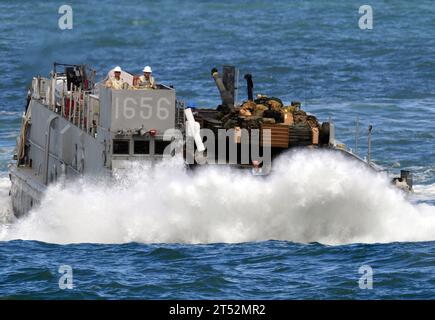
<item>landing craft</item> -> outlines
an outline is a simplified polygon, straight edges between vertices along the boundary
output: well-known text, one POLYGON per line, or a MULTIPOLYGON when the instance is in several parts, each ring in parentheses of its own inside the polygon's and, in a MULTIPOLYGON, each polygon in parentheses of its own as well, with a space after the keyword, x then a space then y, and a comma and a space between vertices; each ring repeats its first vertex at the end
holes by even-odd
MULTIPOLYGON (((271 165, 265 155, 269 154, 271 159, 290 148, 303 147, 339 151, 359 161, 364 161, 347 150, 335 140, 334 127, 330 122, 319 123, 316 117, 303 111, 300 103, 294 102, 286 107, 280 99, 259 95, 254 100, 252 76, 246 75, 248 98, 242 104, 237 103, 238 71, 233 67, 224 67, 223 79, 216 68, 212 69, 212 76, 219 90, 222 102, 216 109, 205 108, 193 110, 185 107, 184 103, 176 98, 175 88, 164 84, 156 84, 155 89, 136 89, 134 83, 136 76, 123 70, 121 76, 125 82, 122 89, 116 90, 105 86, 104 81, 96 82, 96 72, 87 66, 55 63, 49 77, 33 77, 13 160, 9 166, 11 185, 10 196, 15 216, 20 217, 39 204, 48 185, 62 181, 66 183, 82 176, 110 176, 116 169, 128 169, 134 162, 154 163, 177 153, 182 153, 187 165, 194 166, 200 163, 226 163, 242 168, 252 168, 254 172, 268 173, 264 165, 271 165), (203 132, 213 133, 213 139, 204 139, 203 132), (234 145, 236 152, 229 152, 234 145)), ((395 184, 409 190, 413 187, 410 172, 402 172, 402 176, 394 180, 395 184)), ((371 169, 379 170, 370 160, 365 162, 371 169)), ((107 76, 114 74, 112 69, 107 76)))

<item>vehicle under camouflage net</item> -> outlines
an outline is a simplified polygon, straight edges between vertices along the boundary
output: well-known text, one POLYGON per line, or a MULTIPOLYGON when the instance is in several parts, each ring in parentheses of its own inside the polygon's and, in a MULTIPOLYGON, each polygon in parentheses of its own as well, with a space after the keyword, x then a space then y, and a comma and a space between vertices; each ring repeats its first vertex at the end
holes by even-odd
MULTIPOLYGON (((328 122, 320 123, 314 115, 307 114, 301 107, 301 103, 296 101, 286 104, 280 98, 259 94, 254 99, 252 76, 248 74, 244 76, 247 82, 247 99, 240 104, 236 104, 237 88, 237 71, 234 67, 224 66, 222 79, 216 67, 212 69, 212 76, 220 93, 222 102, 216 109, 204 108, 194 110, 195 120, 200 123, 201 128, 210 129, 217 134, 220 129, 233 129, 237 132, 243 129, 249 130, 258 129, 261 137, 264 130, 270 130, 271 146, 273 157, 290 148, 299 147, 309 147, 316 148, 329 147, 333 142, 333 125, 328 122)), ((240 143, 240 137, 236 137, 236 141, 240 143)))
MULTIPOLYGON (((244 78, 247 84, 247 99, 241 103, 237 104, 238 76, 238 70, 232 66, 224 66, 222 79, 216 67, 212 69, 211 73, 220 94, 222 102, 217 108, 196 108, 194 114, 194 120, 199 123, 200 128, 209 129, 215 134, 215 153, 210 158, 210 147, 204 149, 207 154, 208 160, 212 159, 216 163, 220 163, 216 157, 219 153, 219 146, 223 136, 218 132, 234 132, 224 136, 227 154, 233 138, 232 144, 237 144, 237 163, 240 167, 244 167, 243 154, 249 153, 248 163, 248 167, 256 168, 260 160, 250 151, 259 146, 260 154, 265 154, 265 148, 270 149, 271 161, 280 154, 294 148, 323 149, 341 153, 350 158, 366 165, 370 168, 379 172, 385 170, 371 161, 371 126, 369 126, 368 137, 368 152, 367 157, 363 159, 349 149, 342 143, 335 139, 335 130, 332 121, 319 122, 316 117, 302 110, 301 103, 296 101, 286 104, 280 98, 257 94, 254 100, 252 75, 246 74, 244 78), (259 139, 255 140, 251 133, 255 130, 259 133, 259 139), (251 139, 243 139, 243 132, 248 133, 251 139), (264 140, 266 130, 270 135, 270 139, 264 140), (249 151, 243 148, 244 143, 249 145, 249 151)), ((412 190, 412 174, 408 171, 402 170, 399 177, 394 177, 391 182, 398 188, 407 192, 412 190)))

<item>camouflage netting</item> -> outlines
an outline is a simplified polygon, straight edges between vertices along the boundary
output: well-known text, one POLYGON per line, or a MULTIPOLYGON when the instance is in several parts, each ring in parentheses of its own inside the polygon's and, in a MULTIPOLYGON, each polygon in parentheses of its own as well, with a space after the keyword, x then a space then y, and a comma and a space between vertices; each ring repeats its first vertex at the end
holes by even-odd
POLYGON ((284 105, 280 99, 272 97, 261 96, 254 100, 245 101, 240 107, 236 108, 231 112, 225 112, 221 109, 217 120, 208 120, 203 125, 215 131, 220 128, 229 129, 238 127, 249 130, 254 129, 260 129, 263 124, 284 124, 288 125, 289 140, 288 147, 307 146, 319 143, 324 144, 327 139, 323 137, 326 134, 315 116, 309 115, 301 109, 301 104, 298 102, 293 102, 289 105, 284 105))
POLYGON ((301 124, 305 124, 312 128, 319 128, 319 124, 316 117, 306 114, 306 112, 300 109, 301 105, 300 102, 292 102, 291 105, 285 106, 280 99, 273 97, 260 96, 253 101, 248 100, 243 103, 240 108, 235 110, 237 116, 233 116, 231 122, 226 121, 225 127, 228 128, 238 122, 238 125, 244 128, 259 128, 262 123, 283 123, 285 120, 285 115, 290 114, 293 119, 293 125, 301 124))

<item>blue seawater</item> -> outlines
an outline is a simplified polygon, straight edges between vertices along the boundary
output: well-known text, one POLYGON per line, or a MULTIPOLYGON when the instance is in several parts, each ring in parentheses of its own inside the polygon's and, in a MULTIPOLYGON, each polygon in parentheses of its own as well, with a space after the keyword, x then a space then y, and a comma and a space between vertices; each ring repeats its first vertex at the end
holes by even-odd
POLYGON ((2 298, 9 299, 163 299, 414 299, 432 299, 435 276, 433 265, 434 248, 432 243, 397 243, 368 245, 360 244, 330 247, 315 243, 307 245, 275 241, 255 242, 243 244, 171 245, 162 244, 148 245, 133 243, 118 245, 84 244, 63 246, 29 241, 11 241, 0 246, 0 256, 2 263, 0 278, 2 298), (66 264, 73 266, 73 289, 60 290, 58 284, 60 278, 59 267, 66 264), (360 266, 368 264, 373 267, 373 289, 359 289, 360 266))
MULTIPOLYGON (((59 30, 59 7, 64 3, 57 1, 0 1, 0 206, 0 214, 0 298, 7 299, 117 299, 223 299, 228 298, 245 299, 430 299, 435 297, 435 232, 433 228, 435 198, 435 7, 432 1, 377 1, 372 4, 374 21, 372 31, 358 28, 359 10, 364 1, 283 1, 174 1, 73 1, 73 30, 59 30), (239 243, 204 243, 180 237, 164 243, 135 242, 135 237, 117 237, 114 245, 104 237, 91 243, 80 243, 80 229, 73 238, 76 243, 68 244, 71 235, 57 229, 62 212, 51 210, 52 206, 35 213, 34 222, 15 238, 7 236, 16 223, 9 224, 7 166, 11 158, 20 126, 28 86, 34 75, 48 75, 54 61, 68 63, 85 63, 95 67, 99 78, 116 65, 137 73, 146 65, 151 65, 157 80, 175 86, 178 97, 197 106, 216 107, 220 98, 209 73, 212 67, 230 63, 239 66, 241 75, 248 72, 253 74, 255 92, 279 97, 286 101, 300 100, 306 110, 325 120, 331 117, 336 126, 337 138, 350 147, 354 146, 355 120, 359 116, 361 128, 359 154, 366 155, 366 126, 374 125, 372 160, 396 173, 399 167, 413 170, 416 188, 408 218, 415 214, 420 229, 412 230, 393 220, 391 228, 398 233, 382 239, 370 234, 368 243, 351 243, 319 244, 313 235, 313 243, 299 243, 290 235, 267 241, 258 230, 246 241, 239 243), (61 275, 58 271, 61 265, 70 265, 73 271, 73 289, 60 289, 58 284, 61 275), (358 281, 363 275, 358 270, 365 264, 373 268, 373 289, 360 289, 358 281), (407 242, 415 236, 422 232, 428 241, 407 242), (44 237, 38 230, 49 230, 50 236, 44 237)), ((378 207, 359 203, 349 211, 350 217, 385 217, 385 211, 402 214, 387 191, 379 189, 380 199, 390 197, 386 209, 377 198, 378 207)), ((346 229, 346 224, 337 219, 337 224, 345 227, 327 229, 336 222, 329 220, 322 235, 334 238, 336 232, 347 239, 353 239, 352 234, 360 232, 356 226, 346 229)), ((347 199, 356 199, 359 194, 343 193, 323 210, 320 202, 315 212, 328 211, 327 219, 335 219, 331 210, 347 199)), ((109 208, 102 205, 90 208, 101 218, 109 208)), ((303 222, 304 234, 320 227, 303 222)), ((88 226, 98 229, 104 218, 88 226)), ((245 98, 242 81, 238 99, 245 98)), ((237 234, 231 234, 231 242, 238 242, 237 234)), ((268 222, 274 224, 273 211, 268 222)), ((295 186, 287 185, 289 194, 295 186)), ((199 222, 191 228, 202 228, 199 222)), ((159 230, 164 239, 165 228, 159 230)), ((143 234, 153 229, 151 224, 143 234)), ((115 235, 119 230, 107 230, 115 235)))

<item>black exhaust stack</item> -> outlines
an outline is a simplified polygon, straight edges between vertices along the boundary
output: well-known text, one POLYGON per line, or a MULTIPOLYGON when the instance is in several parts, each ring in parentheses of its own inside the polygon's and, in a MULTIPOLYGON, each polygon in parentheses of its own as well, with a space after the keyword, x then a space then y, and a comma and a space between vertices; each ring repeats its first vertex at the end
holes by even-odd
POLYGON ((236 68, 231 66, 223 66, 223 79, 220 78, 217 68, 213 68, 211 71, 212 76, 220 93, 221 98, 222 102, 222 108, 225 113, 234 112, 235 99, 237 94, 237 84, 238 72, 236 68))
POLYGON ((245 74, 244 79, 246 80, 247 84, 247 93, 248 99, 249 101, 253 101, 253 86, 252 75, 250 74, 245 74))

